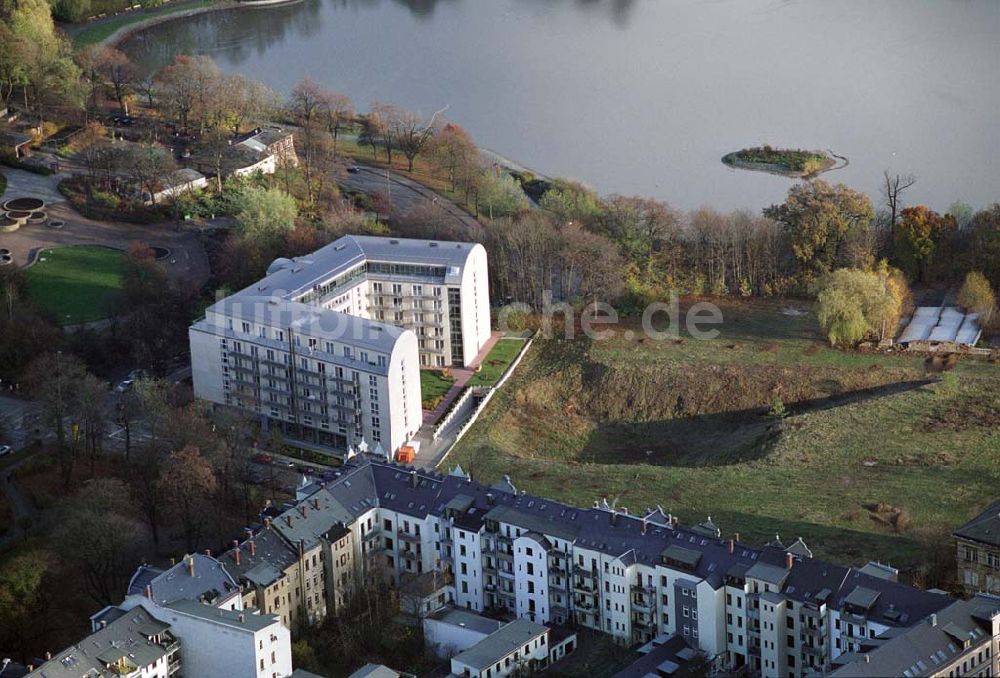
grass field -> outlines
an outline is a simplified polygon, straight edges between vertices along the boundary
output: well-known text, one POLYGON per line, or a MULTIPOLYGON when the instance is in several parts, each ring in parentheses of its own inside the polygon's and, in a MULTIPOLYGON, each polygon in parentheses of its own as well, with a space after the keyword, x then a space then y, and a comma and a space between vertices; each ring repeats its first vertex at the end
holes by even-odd
POLYGON ((60 324, 74 324, 108 317, 112 304, 120 289, 123 258, 122 252, 109 248, 89 246, 72 246, 42 250, 36 263, 27 269, 29 291, 33 300, 56 315, 60 324))
POLYGON ((454 378, 444 376, 440 371, 434 370, 422 369, 420 372, 422 408, 428 410, 433 410, 455 382, 454 378))
POLYGON ((77 49, 81 49, 90 45, 98 44, 108 39, 117 31, 128 26, 158 18, 193 10, 201 9, 215 3, 214 0, 194 0, 177 4, 170 4, 155 9, 129 12, 95 22, 73 33, 72 38, 73 45, 77 49))
POLYGON ((520 339, 505 339, 498 341, 484 359, 480 370, 472 376, 467 385, 472 386, 491 386, 495 384, 523 347, 525 342, 520 339))
POLYGON ((928 379, 920 356, 849 353, 833 350, 821 342, 814 315, 788 316, 778 304, 750 303, 723 308, 725 320, 717 340, 626 338, 621 334, 606 341, 538 339, 515 373, 447 460, 489 483, 508 472, 519 488, 584 506, 605 495, 636 511, 659 504, 689 524, 710 517, 723 531, 759 543, 779 533, 787 543, 801 535, 817 554, 844 562, 865 562, 876 557, 905 568, 923 563, 930 549, 950 549, 947 534, 998 495, 1000 448, 1000 367, 965 359, 951 372, 928 379), (767 414, 779 399, 790 413, 784 419, 767 414), (898 525, 887 509, 902 511, 898 525))
POLYGON ((2 196, 6 189, 7 184, 7 180, 6 176, 0 173, 0 196, 2 196))

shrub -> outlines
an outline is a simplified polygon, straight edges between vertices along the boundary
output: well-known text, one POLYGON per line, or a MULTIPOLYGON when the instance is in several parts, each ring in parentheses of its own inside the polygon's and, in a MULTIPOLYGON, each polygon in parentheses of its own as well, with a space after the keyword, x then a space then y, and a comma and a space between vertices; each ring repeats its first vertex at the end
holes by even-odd
POLYGON ((111 209, 116 209, 119 207, 121 200, 117 195, 106 191, 94 190, 91 195, 92 200, 99 206, 111 209))

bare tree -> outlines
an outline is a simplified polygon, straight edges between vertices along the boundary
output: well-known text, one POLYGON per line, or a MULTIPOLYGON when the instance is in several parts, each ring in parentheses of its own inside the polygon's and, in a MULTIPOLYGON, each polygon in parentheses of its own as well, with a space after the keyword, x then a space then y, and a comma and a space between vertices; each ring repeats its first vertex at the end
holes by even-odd
POLYGON ((900 196, 907 189, 913 186, 916 182, 916 177, 911 174, 904 175, 894 174, 890 174, 889 170, 884 170, 883 177, 882 194, 890 213, 889 223, 890 231, 890 235, 894 234, 901 207, 900 202, 900 196))
POLYGON ((445 109, 435 112, 427 121, 418 113, 392 106, 383 106, 383 117, 387 121, 388 135, 388 146, 395 144, 407 159, 408 163, 408 171, 412 172, 415 158, 421 153, 433 137, 437 130, 437 118, 445 109))

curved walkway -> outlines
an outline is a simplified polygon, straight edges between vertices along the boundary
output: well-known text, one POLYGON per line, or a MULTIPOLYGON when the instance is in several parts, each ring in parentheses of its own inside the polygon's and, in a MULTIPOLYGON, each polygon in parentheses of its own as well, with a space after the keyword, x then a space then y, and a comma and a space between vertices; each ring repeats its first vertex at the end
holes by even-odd
POLYGON ((47 225, 29 225, 3 236, 4 247, 10 250, 15 264, 22 267, 28 266, 33 260, 37 251, 46 248, 70 245, 96 245, 125 250, 132 241, 141 241, 149 245, 170 250, 170 256, 163 261, 169 278, 177 283, 183 290, 198 291, 208 282, 210 271, 207 254, 197 236, 192 232, 178 231, 174 222, 163 222, 149 225, 99 221, 82 216, 70 206, 56 188, 62 176, 45 177, 18 170, 4 169, 8 181, 8 188, 4 195, 6 199, 25 196, 42 198, 47 203, 45 208, 50 220, 61 220, 65 224, 57 230, 47 225))

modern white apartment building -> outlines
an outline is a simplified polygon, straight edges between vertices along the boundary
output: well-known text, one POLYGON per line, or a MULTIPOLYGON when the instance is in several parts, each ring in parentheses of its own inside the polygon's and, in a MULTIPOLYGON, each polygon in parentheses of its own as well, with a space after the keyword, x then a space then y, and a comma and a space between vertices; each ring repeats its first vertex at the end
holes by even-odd
POLYGON ((189 328, 195 396, 255 413, 266 429, 275 428, 293 441, 341 452, 365 442, 370 448, 392 453, 409 440, 422 423, 419 367, 467 366, 491 336, 486 252, 479 244, 353 236, 346 236, 303 258, 276 260, 261 281, 209 307, 204 318, 189 328))
POLYGON ((428 571, 447 571, 453 580, 456 606, 476 611, 504 607, 517 617, 541 624, 573 622, 609 634, 626 646, 676 634, 706 654, 720 668, 779 678, 829 672, 867 646, 919 623, 954 602, 948 596, 899 584, 890 568, 871 566, 859 569, 816 560, 801 539, 786 547, 777 538, 762 548, 746 545, 735 535, 726 538, 711 521, 685 528, 659 507, 634 513, 600 504, 584 509, 519 492, 509 481, 488 487, 461 475, 444 476, 367 458, 345 465, 340 476, 274 520, 274 526, 289 543, 310 546, 335 524, 350 532, 357 568, 378 566, 400 583, 428 571))

